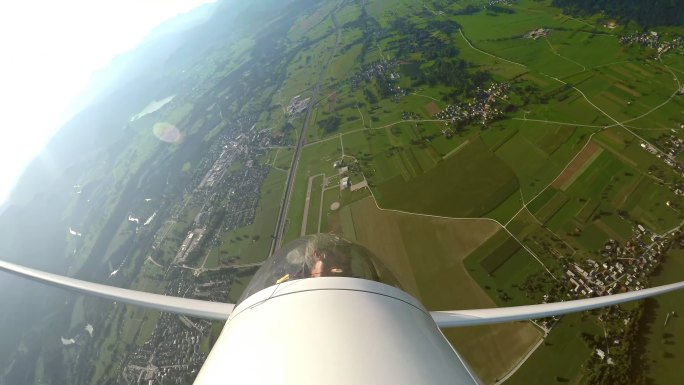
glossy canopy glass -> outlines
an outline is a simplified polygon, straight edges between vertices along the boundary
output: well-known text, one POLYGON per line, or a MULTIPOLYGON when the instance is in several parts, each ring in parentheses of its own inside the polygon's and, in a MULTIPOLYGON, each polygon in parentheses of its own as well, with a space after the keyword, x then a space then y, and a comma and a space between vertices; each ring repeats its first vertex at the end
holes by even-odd
POLYGON ((345 239, 339 236, 330 234, 317 234, 303 237, 289 243, 268 258, 257 272, 240 298, 238 304, 253 294, 265 288, 278 284, 299 279, 325 277, 348 277, 372 280, 400 288, 399 283, 389 270, 366 248, 345 239))

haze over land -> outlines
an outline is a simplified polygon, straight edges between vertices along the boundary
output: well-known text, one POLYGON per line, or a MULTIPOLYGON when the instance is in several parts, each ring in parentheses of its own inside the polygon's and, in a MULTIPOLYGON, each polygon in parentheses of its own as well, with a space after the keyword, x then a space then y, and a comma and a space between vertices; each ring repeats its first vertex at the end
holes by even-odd
MULTIPOLYGON (((369 248, 395 272, 405 289, 432 310, 519 305, 591 297, 677 281, 683 279, 684 141, 684 31, 677 16, 660 19, 668 4, 635 2, 580 2, 516 0, 468 1, 265 0, 246 3, 223 1, 168 23, 137 49, 116 59, 86 97, 96 101, 61 128, 44 152, 24 173, 0 219, 0 255, 8 260, 88 280, 147 291, 219 301, 235 301, 265 258, 282 244, 308 233, 339 233, 369 248)), ((147 376, 162 384, 191 384, 223 325, 156 312, 57 291, 1 275, 0 287, 17 295, 1 296, 0 333, 0 384, 62 384, 132 383, 147 376)), ((649 301, 555 319, 447 331, 447 337, 486 384, 498 383, 678 384, 684 332, 684 296, 680 292, 649 301)))
POLYGON ((0 145, 0 204, 4 202, 23 169, 42 149, 58 128, 92 100, 96 93, 107 92, 107 84, 117 80, 114 68, 104 71, 114 57, 134 48, 157 26, 167 20, 212 0, 138 1, 118 1, 114 2, 69 0, 57 2, 41 2, 39 12, 34 2, 13 1, 0 4, 0 39, 4 53, 0 68, 0 100, 6 112, 3 117, 6 136, 0 145), (93 77, 98 70, 99 76, 93 77))

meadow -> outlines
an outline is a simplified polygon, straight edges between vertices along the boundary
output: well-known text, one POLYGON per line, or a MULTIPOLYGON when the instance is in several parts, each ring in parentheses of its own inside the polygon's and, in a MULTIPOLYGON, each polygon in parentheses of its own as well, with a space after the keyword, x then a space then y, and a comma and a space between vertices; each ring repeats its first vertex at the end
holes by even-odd
MULTIPOLYGON (((345 236, 352 238, 372 251, 393 271, 406 290, 421 300, 428 310, 435 310, 492 307, 497 306, 470 276, 462 261, 468 254, 496 233, 498 226, 495 222, 481 219, 465 220, 444 219, 379 210, 371 196, 354 203, 347 207, 352 223, 353 233, 344 232, 345 236)), ((491 382, 506 372, 539 340, 540 332, 529 322, 444 330, 445 334, 469 364, 484 381, 491 382)))
POLYGON ((383 207, 412 212, 451 217, 478 217, 494 209, 518 188, 518 183, 514 173, 500 160, 487 150, 482 142, 472 140, 464 148, 429 171, 418 175, 408 181, 400 177, 395 177, 377 187, 376 194, 379 204, 383 207))

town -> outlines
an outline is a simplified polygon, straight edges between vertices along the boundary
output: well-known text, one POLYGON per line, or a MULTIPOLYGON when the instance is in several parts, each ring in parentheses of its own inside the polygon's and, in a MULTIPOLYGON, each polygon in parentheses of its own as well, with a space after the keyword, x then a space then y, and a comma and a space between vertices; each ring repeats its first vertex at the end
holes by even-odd
MULTIPOLYGON (((169 226, 161 226, 153 237, 152 252, 147 261, 150 267, 157 270, 157 279, 169 281, 166 291, 167 295, 214 301, 225 301, 232 283, 241 276, 252 276, 260 264, 233 265, 204 268, 209 248, 219 245, 222 233, 252 224, 259 202, 259 191, 271 167, 258 161, 270 148, 285 145, 282 136, 273 135, 271 129, 257 129, 254 118, 244 117, 232 122, 233 128, 217 138, 192 174, 194 188, 185 190, 183 199, 171 207, 169 220, 172 225, 180 221, 191 207, 199 207, 198 213, 188 227, 187 234, 178 247, 170 263, 166 264, 168 257, 162 251, 162 245, 169 236, 169 226), (190 267, 198 264, 204 258, 199 267, 190 267)), ((156 324, 153 334, 138 348, 127 356, 121 366, 119 377, 123 383, 185 384, 195 377, 206 357, 208 349, 200 349, 202 339, 209 339, 212 323, 208 321, 163 313, 156 324)), ((145 236, 142 225, 138 228, 138 221, 134 221, 136 225, 136 235, 145 236)))
POLYGON ((576 263, 569 263, 565 265, 565 275, 570 288, 568 296, 572 298, 584 298, 614 294, 627 291, 640 290, 648 286, 648 278, 658 265, 663 255, 669 248, 673 241, 682 235, 681 229, 678 227, 664 234, 657 234, 647 229, 641 224, 636 224, 632 238, 624 245, 620 245, 618 241, 610 239, 606 242, 603 249, 599 252, 601 263, 591 259, 576 263))
POLYGON ((454 125, 460 123, 467 123, 473 121, 478 121, 483 125, 488 123, 503 115, 503 112, 500 106, 500 102, 506 100, 509 87, 508 83, 495 83, 484 89, 478 89, 476 99, 465 104, 455 104, 449 105, 435 115, 435 118, 445 121, 445 125, 454 125))
MULTIPOLYGON (((201 340, 207 338, 212 324, 207 320, 191 318, 167 313, 162 313, 152 335, 145 343, 130 354, 124 361, 120 375, 120 379, 126 383, 175 385, 184 384, 193 379, 201 367, 207 356, 207 352, 201 350, 201 340)), ((224 271, 215 271, 196 277, 191 276, 177 269, 177 277, 170 282, 166 295, 197 298, 215 301, 224 301, 227 295, 227 289, 231 283, 231 274, 224 271)))
POLYGON ((680 50, 684 49, 684 38, 677 36, 669 40, 663 40, 661 34, 655 31, 650 31, 650 32, 639 34, 632 34, 620 37, 620 43, 626 45, 639 45, 643 47, 648 47, 655 50, 658 57, 671 50, 680 50))
MULTIPOLYGON (((656 139, 657 147, 649 143, 645 142, 640 143, 640 147, 646 151, 654 155, 660 159, 668 166, 680 176, 684 177, 684 166, 677 158, 684 148, 684 140, 675 135, 676 131, 672 128, 670 133, 663 134, 656 139)), ((671 191, 680 196, 684 196, 684 183, 680 178, 667 185, 671 191)), ((665 174, 657 166, 653 165, 649 167, 648 173, 656 178, 661 182, 664 183, 665 174)))

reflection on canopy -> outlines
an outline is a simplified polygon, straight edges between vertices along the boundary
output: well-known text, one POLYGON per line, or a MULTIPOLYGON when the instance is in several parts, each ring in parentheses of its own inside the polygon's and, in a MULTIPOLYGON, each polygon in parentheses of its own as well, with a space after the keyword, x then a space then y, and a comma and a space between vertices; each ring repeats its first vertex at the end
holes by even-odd
POLYGON ((159 122, 154 125, 153 129, 153 133, 156 137, 162 141, 169 143, 180 143, 182 139, 182 135, 179 129, 175 126, 169 123, 163 122, 159 122))
POLYGON ((302 237, 288 244, 269 257, 252 279, 238 303, 255 293, 265 288, 288 281, 308 278, 327 277, 348 277, 366 279, 385 283, 399 288, 398 282, 385 266, 367 249, 338 236, 329 234, 318 234, 302 237))

